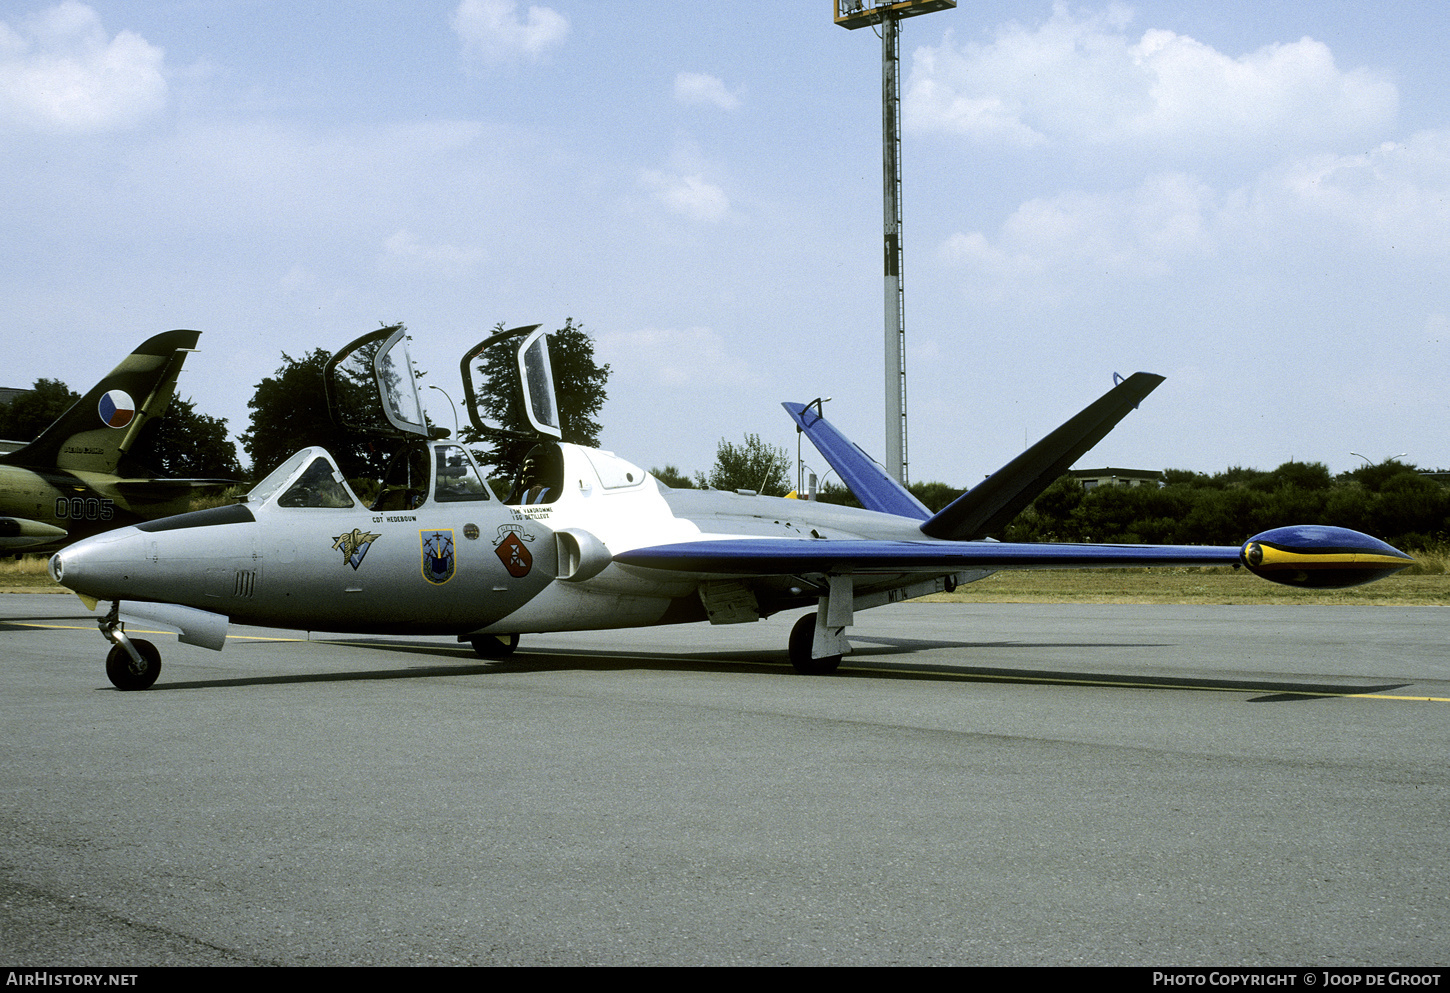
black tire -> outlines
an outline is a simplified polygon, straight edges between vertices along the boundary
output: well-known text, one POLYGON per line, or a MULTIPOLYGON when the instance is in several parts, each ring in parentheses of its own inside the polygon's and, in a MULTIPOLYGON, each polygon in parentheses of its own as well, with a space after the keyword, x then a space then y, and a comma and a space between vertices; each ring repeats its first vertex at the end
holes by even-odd
POLYGON ((145 670, 137 672, 130 654, 120 645, 114 645, 108 654, 106 668, 108 677, 116 688, 123 691, 143 690, 149 688, 158 678, 161 667, 159 651, 151 642, 134 638, 131 643, 146 663, 145 670))
POLYGON ((839 655, 813 659, 811 656, 817 615, 813 612, 801 617, 792 628, 788 645, 790 661, 798 673, 808 675, 823 675, 835 672, 843 657, 839 655))
POLYGON ((471 639, 471 643, 477 655, 486 659, 501 659, 512 655, 520 642, 520 637, 517 633, 509 635, 490 635, 478 636, 471 639))

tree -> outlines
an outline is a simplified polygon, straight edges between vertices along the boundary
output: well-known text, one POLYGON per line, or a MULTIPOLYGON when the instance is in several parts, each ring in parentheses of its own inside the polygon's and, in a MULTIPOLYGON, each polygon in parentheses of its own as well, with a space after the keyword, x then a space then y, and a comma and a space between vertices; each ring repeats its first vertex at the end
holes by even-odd
POLYGON ((908 490, 929 510, 934 514, 943 509, 961 495, 964 491, 941 482, 915 482, 908 485, 908 490))
MULTIPOLYGON (((548 335, 550 357, 563 441, 588 447, 598 447, 601 424, 594 419, 607 399, 606 386, 610 372, 609 364, 600 365, 595 362, 593 340, 570 317, 564 326, 548 335)), ((507 431, 531 433, 518 381, 517 350, 518 340, 490 348, 477 367, 476 394, 483 417, 507 431)), ((509 467, 514 458, 510 450, 515 441, 498 431, 479 432, 471 427, 460 432, 466 442, 491 446, 480 454, 481 461, 492 466, 509 467)), ((501 322, 495 330, 504 330, 501 322)))
POLYGON ((63 381, 41 378, 35 381, 31 390, 16 397, 10 404, 0 405, 0 437, 8 440, 29 442, 67 411, 82 396, 70 390, 63 381))
POLYGON ((388 454, 355 433, 346 432, 334 425, 328 413, 324 391, 323 372, 331 354, 322 349, 315 349, 300 360, 282 352, 283 364, 273 377, 264 378, 256 387, 256 392, 248 404, 252 411, 249 429, 241 435, 241 442, 251 462, 253 479, 261 479, 298 450, 311 445, 321 446, 330 451, 347 477, 369 477, 382 475, 388 454))
POLYGON ((194 400, 173 398, 164 416, 147 424, 131 453, 132 457, 161 476, 188 478, 213 478, 240 479, 245 475, 234 445, 228 434, 226 420, 194 412, 194 400))
POLYGON ((663 468, 651 468, 650 473, 661 483, 671 488, 680 489, 695 488, 695 483, 675 466, 667 463, 663 468))
POLYGON ((779 496, 786 494, 791 461, 785 448, 764 443, 757 434, 747 433, 743 444, 737 446, 722 438, 718 446, 716 462, 709 475, 697 474, 696 480, 700 487, 709 487, 721 490, 750 489, 766 495, 779 496))
POLYGON ((816 497, 817 502, 859 508, 863 506, 860 501, 848 487, 833 480, 828 480, 819 485, 816 497))

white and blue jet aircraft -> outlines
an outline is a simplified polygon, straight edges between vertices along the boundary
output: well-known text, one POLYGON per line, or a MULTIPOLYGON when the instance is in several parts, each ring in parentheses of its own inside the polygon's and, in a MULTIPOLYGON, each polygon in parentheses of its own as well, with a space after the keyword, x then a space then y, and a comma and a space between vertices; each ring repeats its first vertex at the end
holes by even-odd
POLYGON ((523 402, 535 434, 511 495, 499 500, 467 448, 426 425, 400 329, 384 329, 356 340, 329 363, 329 404, 344 422, 391 434, 402 442, 371 503, 359 498, 328 451, 314 447, 296 453, 234 504, 126 527, 77 542, 51 557, 50 574, 89 603, 111 605, 98 624, 110 643, 107 674, 119 689, 145 689, 158 678, 161 658, 153 643, 126 635, 126 618, 178 632, 182 642, 222 650, 230 623, 319 631, 457 636, 486 658, 506 657, 527 633, 648 626, 687 622, 736 623, 809 607, 789 636, 789 661, 803 674, 831 673, 851 647, 846 636, 856 611, 954 588, 1003 569, 1241 565, 1271 581, 1311 587, 1343 587, 1368 582, 1407 567, 1411 557, 1372 537, 1340 528, 1295 525, 1259 534, 1238 547, 996 542, 992 537, 1163 381, 1143 372, 1130 377, 935 515, 823 418, 819 404, 784 404, 789 414, 866 507, 859 509, 749 493, 672 489, 616 454, 562 442, 544 333, 529 327, 495 337, 466 353, 462 365, 471 415, 480 426, 470 363, 501 338, 524 338, 517 351, 523 402))

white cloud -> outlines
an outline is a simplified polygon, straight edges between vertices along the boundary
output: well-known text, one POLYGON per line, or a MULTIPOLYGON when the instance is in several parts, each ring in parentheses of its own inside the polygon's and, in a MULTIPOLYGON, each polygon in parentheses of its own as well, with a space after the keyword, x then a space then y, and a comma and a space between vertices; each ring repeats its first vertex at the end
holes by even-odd
POLYGON ((730 213, 730 200, 721 187, 709 181, 700 173, 685 175, 659 170, 644 170, 641 174, 641 183, 671 212, 694 221, 714 223, 724 220, 730 213))
POLYGON ((684 104, 708 104, 729 112, 737 109, 741 103, 739 93, 730 91, 719 78, 701 73, 679 72, 674 79, 674 96, 677 101, 684 104))
POLYGON ((462 276, 476 267, 485 257, 481 250, 444 243, 424 244, 410 231, 401 228, 385 240, 383 250, 384 259, 390 265, 422 270, 435 275, 450 277, 462 276))
POLYGON ((631 376, 638 376, 667 387, 697 387, 750 384, 759 380, 744 357, 732 354, 718 334, 706 327, 682 328, 646 328, 629 332, 606 332, 598 336, 598 347, 601 356, 620 369, 628 369, 631 376))
POLYGON ((1450 131, 1426 131, 1403 142, 1387 142, 1367 153, 1304 155, 1268 169, 1233 189, 1215 190, 1198 178, 1182 173, 1157 173, 1133 188, 1104 192, 1070 191, 1021 203, 996 232, 959 232, 942 241, 938 260, 962 273, 975 291, 998 299, 1021 292, 1033 294, 1056 282, 1113 277, 1141 278, 1189 271, 1208 258, 1230 259, 1252 270, 1287 260, 1350 254, 1366 265, 1373 257, 1405 264, 1413 259, 1434 263, 1450 251, 1450 131))
POLYGON ((1367 240, 1380 248, 1435 256, 1450 250, 1450 131, 1420 132, 1404 142, 1388 142, 1367 153, 1355 155, 1319 155, 1294 161, 1262 178, 1256 188, 1253 199, 1259 223, 1291 227, 1310 220, 1339 229, 1346 238, 1367 240))
POLYGON ((125 128, 160 110, 166 103, 167 85, 163 72, 164 52, 131 31, 122 31, 109 39, 96 12, 81 3, 71 0, 20 21, 16 27, 0 21, 0 118, 27 126, 61 132, 98 132, 125 128))
POLYGON ((1066 144, 1093 146, 1121 144, 1175 154, 1213 154, 1257 146, 1316 147, 1391 122, 1397 111, 1397 89, 1387 78, 1365 69, 1339 70, 1328 47, 1308 37, 1233 57, 1189 37, 1157 28, 1133 38, 1126 30, 1130 14, 1118 6, 1096 15, 1076 16, 1061 2, 1044 24, 1032 30, 1015 23, 1002 28, 992 43, 957 45, 949 33, 941 46, 917 49, 905 99, 906 124, 916 130, 960 135, 979 142, 1027 147, 1066 144))
POLYGON ((526 19, 520 16, 516 0, 462 0, 449 22, 463 41, 465 53, 490 67, 522 60, 537 61, 550 51, 563 43, 570 30, 569 20, 550 7, 529 6, 526 19))
POLYGON ((943 243, 939 255, 945 263, 972 271, 994 280, 1023 278, 1048 273, 1069 275, 1074 271, 1095 275, 1107 273, 1143 276, 1163 274, 1182 259, 1210 255, 1216 247, 1211 228, 1216 208, 1210 188, 1183 173, 1151 176, 1135 189, 1108 193, 1068 192, 1023 203, 1004 223, 995 245, 979 232, 954 234, 943 243))

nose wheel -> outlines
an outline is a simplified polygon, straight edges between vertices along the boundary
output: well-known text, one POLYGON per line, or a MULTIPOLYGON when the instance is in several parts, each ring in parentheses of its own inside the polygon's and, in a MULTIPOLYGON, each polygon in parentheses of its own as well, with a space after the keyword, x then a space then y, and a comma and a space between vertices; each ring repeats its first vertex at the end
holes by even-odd
POLYGON ((120 690, 143 690, 150 687, 158 678, 161 667, 159 650, 148 640, 137 639, 130 641, 130 645, 140 657, 140 662, 132 658, 125 645, 115 644, 107 655, 106 670, 110 681, 120 690))
POLYGON ((149 688, 158 678, 161 667, 160 654, 154 644, 146 640, 128 638, 119 617, 119 602, 114 600, 108 614, 97 622, 101 633, 113 646, 107 656, 106 669, 108 677, 115 687, 122 691, 143 690, 149 688))

